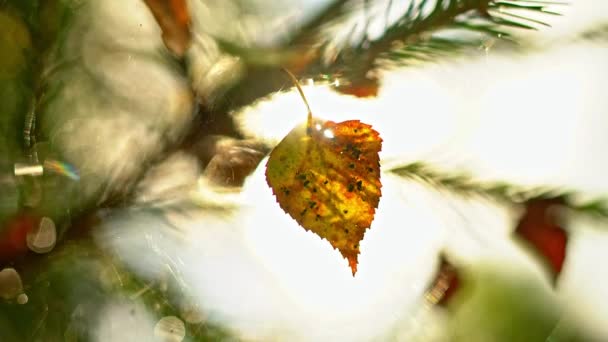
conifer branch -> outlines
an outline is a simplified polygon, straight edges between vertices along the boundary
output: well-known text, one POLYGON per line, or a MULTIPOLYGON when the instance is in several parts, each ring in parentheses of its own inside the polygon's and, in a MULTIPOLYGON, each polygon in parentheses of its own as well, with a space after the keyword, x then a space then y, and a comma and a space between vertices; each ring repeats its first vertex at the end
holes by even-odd
POLYGON ((584 41, 594 41, 599 43, 603 43, 608 42, 608 22, 604 22, 584 32, 577 38, 584 41))
POLYGON ((444 189, 467 198, 476 197, 495 201, 503 205, 520 205, 532 200, 558 198, 562 199, 565 206, 574 211, 582 214, 586 214, 599 219, 608 219, 608 198, 600 198, 584 201, 579 200, 583 194, 579 192, 546 186, 527 187, 506 182, 483 182, 475 180, 471 175, 464 173, 449 174, 438 171, 426 164, 419 162, 413 163, 393 168, 387 171, 402 177, 423 183, 439 189, 444 189))
POLYGON ((412 1, 402 16, 387 28, 381 37, 371 40, 366 35, 356 44, 341 51, 334 62, 325 72, 329 73, 342 72, 350 75, 349 69, 355 69, 355 78, 363 78, 369 71, 381 66, 383 61, 388 61, 397 66, 407 65, 413 62, 427 61, 450 55, 462 49, 483 46, 485 41, 491 38, 514 41, 511 34, 512 28, 523 29, 536 29, 536 26, 550 26, 544 22, 527 16, 521 13, 538 13, 555 15, 559 14, 548 10, 547 6, 559 4, 555 2, 549 2, 517 0, 508 1, 486 0, 423 0, 419 2, 412 1), (457 38, 444 34, 449 30, 461 31, 457 38))
MULTIPOLYGON (((559 2, 536 0, 532 1, 520 0, 412 0, 396 22, 388 23, 381 37, 372 40, 365 32, 360 40, 353 42, 336 42, 334 38, 322 33, 329 27, 347 27, 346 20, 360 11, 366 11, 367 5, 360 9, 353 0, 337 0, 323 10, 307 24, 303 26, 281 45, 274 48, 244 47, 218 38, 218 43, 225 52, 239 56, 247 66, 247 75, 213 106, 217 110, 230 111, 249 104, 261 97, 279 90, 287 85, 283 80, 281 68, 285 67, 302 77, 317 77, 325 75, 353 80, 369 78, 378 69, 388 65, 399 66, 450 56, 463 49, 481 47, 488 38, 514 41, 512 29, 535 29, 540 25, 547 26, 545 22, 526 16, 533 14, 557 15, 548 6, 564 4, 559 2), (461 31, 456 35, 445 35, 450 30, 461 31), (261 85, 261 78, 266 82, 261 85)), ((387 18, 388 7, 381 15, 383 19, 387 18)), ((395 6, 389 1, 386 6, 395 6)), ((354 27, 344 28, 353 31, 354 27)))

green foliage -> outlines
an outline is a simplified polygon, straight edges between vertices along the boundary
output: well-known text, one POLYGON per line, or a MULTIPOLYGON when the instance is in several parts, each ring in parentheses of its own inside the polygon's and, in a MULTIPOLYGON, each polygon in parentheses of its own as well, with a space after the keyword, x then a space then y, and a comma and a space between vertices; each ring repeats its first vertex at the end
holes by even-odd
MULTIPOLYGON (((25 1, 12 0, 0 2, 0 52, 0 89, 0 179, 0 193, 7 195, 0 198, 0 223, 15 213, 30 192, 40 193, 40 185, 37 180, 28 179, 18 180, 12 176, 15 163, 38 163, 37 154, 34 148, 36 141, 35 128, 38 111, 43 101, 53 95, 51 91, 44 92, 44 79, 47 57, 54 43, 60 39, 64 30, 68 27, 68 21, 79 6, 78 2, 73 0, 25 1)), ((51 205, 58 205, 59 201, 53 201, 51 205)), ((0 224, 0 232, 5 228, 0 224)), ((45 183, 43 187, 50 185, 45 183)))
MULTIPOLYGON (((147 282, 136 277, 90 240, 72 240, 64 243, 52 253, 33 258, 15 266, 21 277, 24 284, 24 291, 28 298, 27 305, 0 300, 0 341, 80 341, 99 340, 100 336, 96 336, 100 319, 112 319, 105 310, 121 305, 130 308, 132 319, 137 320, 138 315, 152 314, 154 321, 166 316, 183 316, 182 300, 190 295, 171 278, 164 285, 157 281, 147 282)), ((185 322, 187 335, 184 341, 208 341, 229 340, 231 334, 212 323, 203 320, 199 323, 191 323, 185 322)), ((112 334, 123 336, 130 332, 112 331, 112 334)))
POLYGON ((510 272, 498 271, 499 265, 487 264, 475 267, 475 274, 466 274, 465 286, 459 294, 456 301, 448 308, 450 313, 447 326, 451 341, 493 341, 497 342, 518 341, 586 341, 590 338, 574 327, 573 323, 568 321, 567 315, 548 291, 532 278, 519 275, 510 272))

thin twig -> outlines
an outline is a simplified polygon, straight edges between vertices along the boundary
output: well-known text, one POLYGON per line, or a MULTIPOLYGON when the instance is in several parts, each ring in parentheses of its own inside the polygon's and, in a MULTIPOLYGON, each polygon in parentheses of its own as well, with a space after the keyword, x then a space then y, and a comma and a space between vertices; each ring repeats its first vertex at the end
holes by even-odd
POLYGON ((297 79, 290 71, 285 68, 281 69, 289 76, 293 83, 296 87, 301 97, 305 104, 308 111, 307 122, 308 131, 312 130, 312 112, 308 102, 304 93, 297 79))

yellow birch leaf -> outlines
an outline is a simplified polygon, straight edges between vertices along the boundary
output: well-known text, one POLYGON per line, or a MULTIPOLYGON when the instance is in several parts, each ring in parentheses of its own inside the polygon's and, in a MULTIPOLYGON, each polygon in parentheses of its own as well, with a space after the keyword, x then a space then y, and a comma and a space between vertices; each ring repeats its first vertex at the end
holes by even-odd
POLYGON ((357 259, 359 252, 359 245, 367 228, 371 226, 381 193, 379 154, 382 141, 378 133, 371 126, 354 119, 338 123, 313 119, 309 114, 309 121, 293 129, 272 151, 267 162, 266 179, 273 191, 281 208, 300 224, 303 228, 316 234, 325 239, 347 259, 354 275, 357 269, 357 259))

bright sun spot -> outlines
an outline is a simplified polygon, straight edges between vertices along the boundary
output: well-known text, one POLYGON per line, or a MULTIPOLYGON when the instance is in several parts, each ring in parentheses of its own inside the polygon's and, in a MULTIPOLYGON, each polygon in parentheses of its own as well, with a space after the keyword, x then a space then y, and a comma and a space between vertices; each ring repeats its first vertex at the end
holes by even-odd
MULTIPOLYGON (((576 46, 529 56, 525 61, 513 62, 510 56, 492 55, 454 68, 438 65, 386 74, 378 98, 364 99, 340 95, 323 85, 305 86, 304 90, 315 117, 338 122, 351 119, 358 119, 373 126, 384 140, 380 159, 384 171, 392 164, 420 160, 470 171, 482 179, 500 179, 523 184, 558 184, 588 187, 597 191, 608 191, 605 175, 579 166, 592 165, 608 172, 608 160, 595 158, 608 146, 608 141, 597 127, 606 127, 607 121, 599 109, 587 102, 605 101, 590 89, 602 89, 603 80, 585 77, 592 69, 605 68, 606 50, 596 49, 595 54, 576 46), (554 60, 587 60, 588 63, 566 64, 546 63, 547 58, 554 60), (590 177, 580 177, 573 169, 584 172, 590 177)), ((247 215, 246 239, 253 252, 295 304, 301 322, 307 322, 318 331, 334 331, 337 337, 350 337, 348 327, 357 326, 360 337, 375 330, 380 331, 419 305, 417 301, 434 268, 436 253, 443 245, 471 260, 483 259, 482 255, 503 255, 507 259, 538 271, 538 267, 529 256, 514 247, 508 236, 512 228, 509 215, 482 204, 446 209, 445 196, 433 197, 383 174, 383 194, 375 220, 362 242, 359 271, 354 279, 345 260, 327 242, 304 230, 279 208, 262 175, 263 164, 246 186, 245 193, 257 205, 247 215)), ((306 109, 295 91, 280 94, 237 115, 241 127, 251 136, 275 144, 296 125, 306 120, 306 109)), ((325 129, 323 136, 333 138, 333 132, 325 129)))

